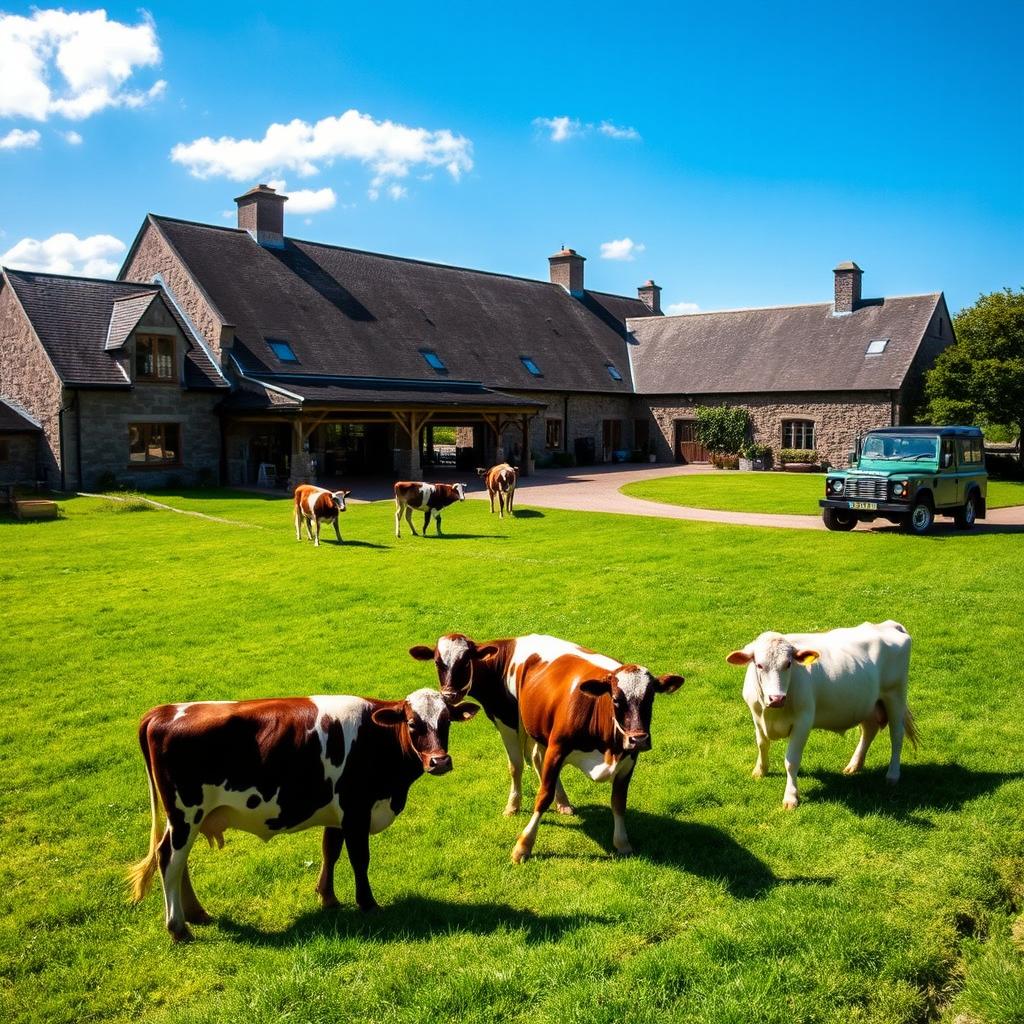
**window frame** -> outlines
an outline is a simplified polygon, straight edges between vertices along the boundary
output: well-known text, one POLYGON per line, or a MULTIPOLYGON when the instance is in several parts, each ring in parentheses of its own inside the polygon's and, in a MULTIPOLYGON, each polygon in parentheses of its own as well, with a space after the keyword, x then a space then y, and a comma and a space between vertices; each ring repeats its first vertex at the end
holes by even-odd
POLYGON ((178 383, 179 377, 177 370, 177 337, 173 334, 148 332, 136 334, 134 344, 134 380, 152 383, 178 383), (140 344, 145 341, 153 343, 151 357, 153 369, 152 373, 143 373, 140 369, 140 344), (170 375, 165 375, 158 373, 161 356, 158 345, 161 341, 170 345, 170 375))
POLYGON ((541 378, 545 375, 533 358, 522 354, 519 358, 524 367, 531 376, 541 378))
POLYGON ((276 359, 283 364, 300 364, 299 358, 290 342, 285 339, 273 338, 265 337, 265 341, 276 359), (287 352, 289 356, 282 356, 276 346, 282 346, 287 352))
POLYGON ((884 354, 891 339, 889 338, 870 339, 868 345, 865 351, 865 356, 878 356, 884 354), (880 347, 873 349, 874 346, 880 346, 880 347))
POLYGON ((182 450, 182 424, 178 421, 145 421, 128 423, 128 468, 146 470, 179 467, 183 465, 182 450), (172 428, 176 431, 174 459, 149 459, 148 452, 152 442, 152 434, 155 427, 163 432, 162 449, 165 453, 168 447, 167 434, 168 428, 172 428), (144 459, 136 460, 132 458, 132 445, 131 432, 138 429, 143 448, 144 459))
POLYGON ((817 439, 817 424, 813 419, 790 417, 781 421, 782 448, 790 450, 814 451, 817 439), (810 443, 806 444, 808 428, 810 435, 810 443), (799 428, 799 436, 796 429, 799 428), (796 443, 799 437, 800 443, 796 443))
POLYGON ((546 418, 545 423, 545 448, 549 451, 563 450, 563 422, 561 418, 546 418), (555 428, 556 438, 555 444, 551 442, 552 428, 555 428))
POLYGON ((975 437, 963 437, 958 439, 959 444, 958 459, 959 465, 963 467, 984 467, 984 453, 982 439, 975 437))

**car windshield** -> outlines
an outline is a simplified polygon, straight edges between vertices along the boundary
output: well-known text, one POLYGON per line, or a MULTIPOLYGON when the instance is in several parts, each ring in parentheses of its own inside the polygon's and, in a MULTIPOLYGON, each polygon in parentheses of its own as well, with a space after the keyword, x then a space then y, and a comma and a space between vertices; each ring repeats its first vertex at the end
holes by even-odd
POLYGON ((869 434, 865 439, 862 449, 862 458, 873 461, 936 461, 938 438, 933 436, 886 434, 869 434))

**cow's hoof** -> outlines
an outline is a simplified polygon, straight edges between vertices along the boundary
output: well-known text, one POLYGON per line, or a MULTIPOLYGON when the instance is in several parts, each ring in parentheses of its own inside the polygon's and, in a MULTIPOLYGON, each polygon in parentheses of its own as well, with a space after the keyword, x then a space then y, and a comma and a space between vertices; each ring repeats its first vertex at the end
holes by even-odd
POLYGON ((565 803, 567 804, 557 804, 556 809, 557 813, 563 815, 575 815, 575 809, 571 804, 565 803))
POLYGON ((766 773, 764 769, 759 766, 755 766, 751 773, 752 777, 755 779, 760 779, 764 777, 766 773))
POLYGON ((797 808, 799 804, 799 798, 795 796, 793 797, 786 797, 783 802, 783 808, 787 810, 793 810, 797 808))
POLYGON ((520 842, 513 848, 512 855, 512 861, 517 864, 523 863, 530 858, 532 850, 520 842))
POLYGON ((860 770, 860 766, 852 762, 843 769, 843 775, 851 775, 856 774, 860 770))
POLYGON ((617 857, 626 858, 633 856, 633 848, 628 844, 615 848, 615 853, 617 857))
POLYGON ((202 908, 200 908, 186 915, 186 919, 188 923, 198 925, 206 925, 213 922, 211 915, 202 908))
POLYGON ((372 898, 367 901, 359 902, 358 907, 361 912, 365 914, 370 914, 379 912, 381 908, 374 898, 372 898))
POLYGON ((187 943, 194 940, 194 936, 190 929, 185 925, 171 930, 171 936, 172 942, 176 944, 181 943, 187 943))
POLYGON ((894 776, 886 775, 886 781, 888 785, 893 786, 897 785, 899 781, 900 776, 898 775, 894 776))
POLYGON ((319 894, 321 909, 333 909, 339 907, 340 903, 335 895, 333 894, 327 895, 319 894))
POLYGON ((503 811, 503 815, 507 817, 512 817, 519 813, 520 809, 520 805, 508 804, 503 811))

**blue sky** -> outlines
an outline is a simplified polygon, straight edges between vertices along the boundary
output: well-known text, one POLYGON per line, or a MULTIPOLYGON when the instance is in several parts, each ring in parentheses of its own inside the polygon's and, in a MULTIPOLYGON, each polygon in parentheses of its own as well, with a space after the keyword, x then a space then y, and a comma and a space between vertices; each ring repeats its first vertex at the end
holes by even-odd
POLYGON ((106 5, 106 22, 9 7, 0 18, 0 249, 10 263, 97 269, 120 262, 116 241, 129 244, 147 211, 225 225, 232 198, 257 181, 287 181, 287 193, 303 192, 306 213, 289 208, 286 231, 296 237, 534 277, 546 277, 546 257, 564 243, 585 254, 588 287, 631 294, 649 276, 663 286, 663 304, 693 304, 702 309, 826 300, 835 263, 853 258, 865 269, 865 295, 944 291, 954 311, 984 291, 1024 285, 1024 75, 1017 50, 1024 33, 1024 4, 963 3, 638 5, 308 4, 259 11, 251 4, 106 5), (264 142, 269 126, 296 121, 283 140, 264 142))

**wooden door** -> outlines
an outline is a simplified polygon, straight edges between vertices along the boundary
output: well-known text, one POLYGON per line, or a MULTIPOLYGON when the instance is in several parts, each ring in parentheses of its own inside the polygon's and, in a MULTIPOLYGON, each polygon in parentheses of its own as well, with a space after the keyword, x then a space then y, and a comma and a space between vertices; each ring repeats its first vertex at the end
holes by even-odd
POLYGON ((612 453, 617 450, 621 450, 621 431, 622 421, 617 419, 608 419, 603 421, 602 437, 603 445, 603 456, 605 461, 610 461, 612 457, 612 453))
POLYGON ((675 420, 675 453, 676 461, 684 463, 706 463, 710 461, 710 454, 696 438, 697 420, 675 420))

